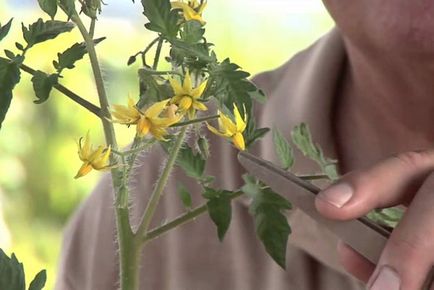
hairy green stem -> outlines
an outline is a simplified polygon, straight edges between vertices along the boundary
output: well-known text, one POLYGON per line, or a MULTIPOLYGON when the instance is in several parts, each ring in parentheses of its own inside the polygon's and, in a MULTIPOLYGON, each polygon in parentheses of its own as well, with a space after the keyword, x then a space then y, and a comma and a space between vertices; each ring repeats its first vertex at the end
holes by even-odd
POLYGON ((111 145, 114 150, 118 148, 114 130, 113 125, 109 120, 111 120, 110 108, 99 63, 95 48, 95 45, 93 40, 77 13, 76 12, 71 16, 71 20, 76 24, 82 35, 86 44, 86 49, 87 49, 94 77, 98 94, 102 115, 103 116, 102 121, 107 145, 111 145))
POLYGON ((137 236, 140 237, 144 236, 148 229, 158 204, 161 196, 166 185, 171 172, 173 168, 180 149, 184 141, 187 131, 187 127, 183 127, 180 131, 173 146, 171 149, 165 166, 152 193, 138 228, 137 232, 137 236))
MULTIPOLYGON (((193 220, 204 213, 208 210, 206 202, 205 203, 183 214, 171 221, 161 226, 151 230, 143 237, 143 241, 146 242, 156 238, 169 231, 179 226, 189 222, 193 220)), ((230 199, 235 199, 244 193, 240 191, 238 191, 233 193, 230 197, 230 199)))
MULTIPOLYGON (((81 97, 59 83, 53 86, 56 90, 57 90, 62 93, 67 97, 83 107, 92 113, 99 117, 101 117, 102 116, 100 108, 81 97)), ((33 75, 37 72, 35 70, 27 66, 28 65, 21 64, 20 67, 23 71, 32 75, 33 75)))
MULTIPOLYGON (((121 290, 137 290, 139 285, 139 255, 141 248, 140 244, 132 231, 130 223, 128 201, 128 188, 124 179, 125 175, 125 168, 121 170, 115 166, 111 171, 113 186, 115 190, 115 205, 117 235, 119 247, 120 273, 120 284, 121 290)), ((71 17, 72 21, 77 25, 85 41, 96 85, 102 113, 102 120, 106 141, 115 151, 118 148, 114 129, 111 119, 109 104, 100 67, 96 53, 94 41, 86 29, 77 12, 74 12, 71 17)), ((114 164, 117 160, 113 154, 110 161, 114 164)))

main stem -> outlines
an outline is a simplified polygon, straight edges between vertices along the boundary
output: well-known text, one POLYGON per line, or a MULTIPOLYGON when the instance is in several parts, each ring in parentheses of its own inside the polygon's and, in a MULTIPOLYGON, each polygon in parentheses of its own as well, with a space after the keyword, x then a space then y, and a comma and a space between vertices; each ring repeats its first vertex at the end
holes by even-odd
MULTIPOLYGON (((139 281, 138 277, 140 250, 140 242, 135 236, 131 229, 129 216, 128 199, 128 192, 127 183, 124 179, 124 174, 121 169, 115 167, 111 170, 113 186, 115 190, 116 216, 117 235, 119 247, 120 271, 120 284, 121 290, 134 290, 138 289, 139 281)), ((85 41, 97 89, 101 110, 103 127, 107 144, 111 146, 115 151, 118 148, 113 124, 109 121, 111 117, 109 104, 94 44, 93 39, 86 29, 76 11, 71 17, 72 21, 77 25, 85 41)), ((111 163, 117 162, 116 158, 112 154, 111 159, 111 163)))

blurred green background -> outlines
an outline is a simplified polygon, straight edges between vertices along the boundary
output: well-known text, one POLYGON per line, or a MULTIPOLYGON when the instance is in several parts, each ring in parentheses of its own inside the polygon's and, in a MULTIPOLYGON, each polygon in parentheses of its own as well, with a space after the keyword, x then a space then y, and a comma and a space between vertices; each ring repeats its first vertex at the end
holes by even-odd
MULTIPOLYGON (((90 130, 94 143, 103 143, 100 121, 60 94, 54 92, 48 102, 41 105, 33 105, 34 96, 29 76, 23 73, 21 82, 15 90, 15 96, 0 135, 0 246, 8 253, 15 252, 24 264, 28 281, 42 268, 48 269, 48 290, 53 288, 62 238, 62 229, 77 206, 89 194, 100 176, 94 172, 79 180, 72 179, 80 165, 76 152, 76 140, 90 130)), ((306 47, 330 29, 333 24, 319 0, 210 0, 205 15, 208 40, 216 44, 216 51, 220 59, 228 56, 245 70, 253 74, 279 66, 297 52, 306 47)), ((144 30, 145 21, 140 3, 133 4, 131 0, 107 0, 97 26, 96 37, 107 36, 106 40, 97 46, 110 99, 114 103, 121 103, 128 95, 135 96, 138 91, 136 73, 138 65, 126 66, 127 58, 143 48, 155 35, 144 30)), ((40 11, 36 0, 0 0, 0 21, 3 25, 14 16, 12 31, 0 44, 0 54, 5 49, 14 50, 14 41, 21 41, 21 21, 27 26, 39 17, 48 18, 40 11)), ((57 54, 81 39, 76 29, 51 41, 37 46, 30 51, 26 64, 36 69, 53 72, 51 63, 57 54)), ((86 58, 79 62, 75 71, 66 71, 61 83, 97 104, 96 92, 86 58)), ((121 146, 128 144, 134 132, 118 127, 121 146)), ((58 14, 57 19, 65 20, 64 15, 58 14)))

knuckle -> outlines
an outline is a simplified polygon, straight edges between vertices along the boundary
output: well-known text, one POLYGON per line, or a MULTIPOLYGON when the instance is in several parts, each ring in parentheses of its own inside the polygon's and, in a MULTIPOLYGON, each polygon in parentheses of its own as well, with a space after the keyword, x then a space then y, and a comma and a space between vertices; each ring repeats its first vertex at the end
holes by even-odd
POLYGON ((423 151, 407 151, 409 152, 400 153, 394 156, 395 157, 405 166, 408 167, 420 167, 423 163, 424 165, 429 157, 427 153, 423 151))

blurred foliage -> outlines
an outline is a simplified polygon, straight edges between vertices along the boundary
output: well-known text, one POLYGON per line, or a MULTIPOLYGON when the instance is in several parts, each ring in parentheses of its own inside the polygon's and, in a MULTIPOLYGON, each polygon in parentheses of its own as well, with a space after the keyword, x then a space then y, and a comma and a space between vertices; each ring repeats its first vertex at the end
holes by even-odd
MULTIPOLYGON (((57 262, 61 245, 61 231, 68 218, 81 201, 88 195, 100 176, 92 174, 77 182, 72 178, 81 162, 76 155, 76 140, 90 128, 95 141, 103 142, 99 120, 55 91, 49 101, 40 105, 33 104, 34 97, 29 75, 22 73, 23 80, 15 91, 15 96, 0 136, 0 236, 7 237, 7 233, 1 226, 1 211, 11 234, 11 242, 0 238, 0 247, 6 249, 8 254, 15 251, 26 266, 26 273, 32 277, 42 268, 47 269, 48 277, 46 289, 52 289, 55 281, 57 262)), ((210 0, 205 16, 210 24, 207 28, 209 40, 218 44, 217 55, 229 56, 245 70, 253 74, 279 66, 298 51, 306 47, 331 27, 332 22, 318 0, 210 0)), ((111 103, 121 103, 125 97, 138 95, 137 74, 138 64, 127 66, 128 57, 143 49, 144 44, 149 42, 153 36, 142 28, 145 22, 140 6, 125 0, 107 0, 97 26, 96 37, 112 36, 97 46, 111 103), (104 16, 105 9, 108 16, 104 16)), ((5 23, 13 16, 15 17, 11 32, 0 45, 0 50, 14 48, 14 42, 21 37, 20 21, 27 25, 38 16, 48 19, 39 9, 36 1, 14 0, 0 0, 0 22, 5 23)), ((58 52, 63 51, 77 41, 81 41, 78 31, 61 35, 58 40, 35 47, 29 54, 25 64, 37 69, 53 73, 51 61, 56 58, 58 52)), ((79 61, 75 72, 65 71, 64 78, 60 82, 96 104, 97 97, 87 61, 79 61)), ((117 127, 119 137, 130 141, 135 131, 117 127)))

